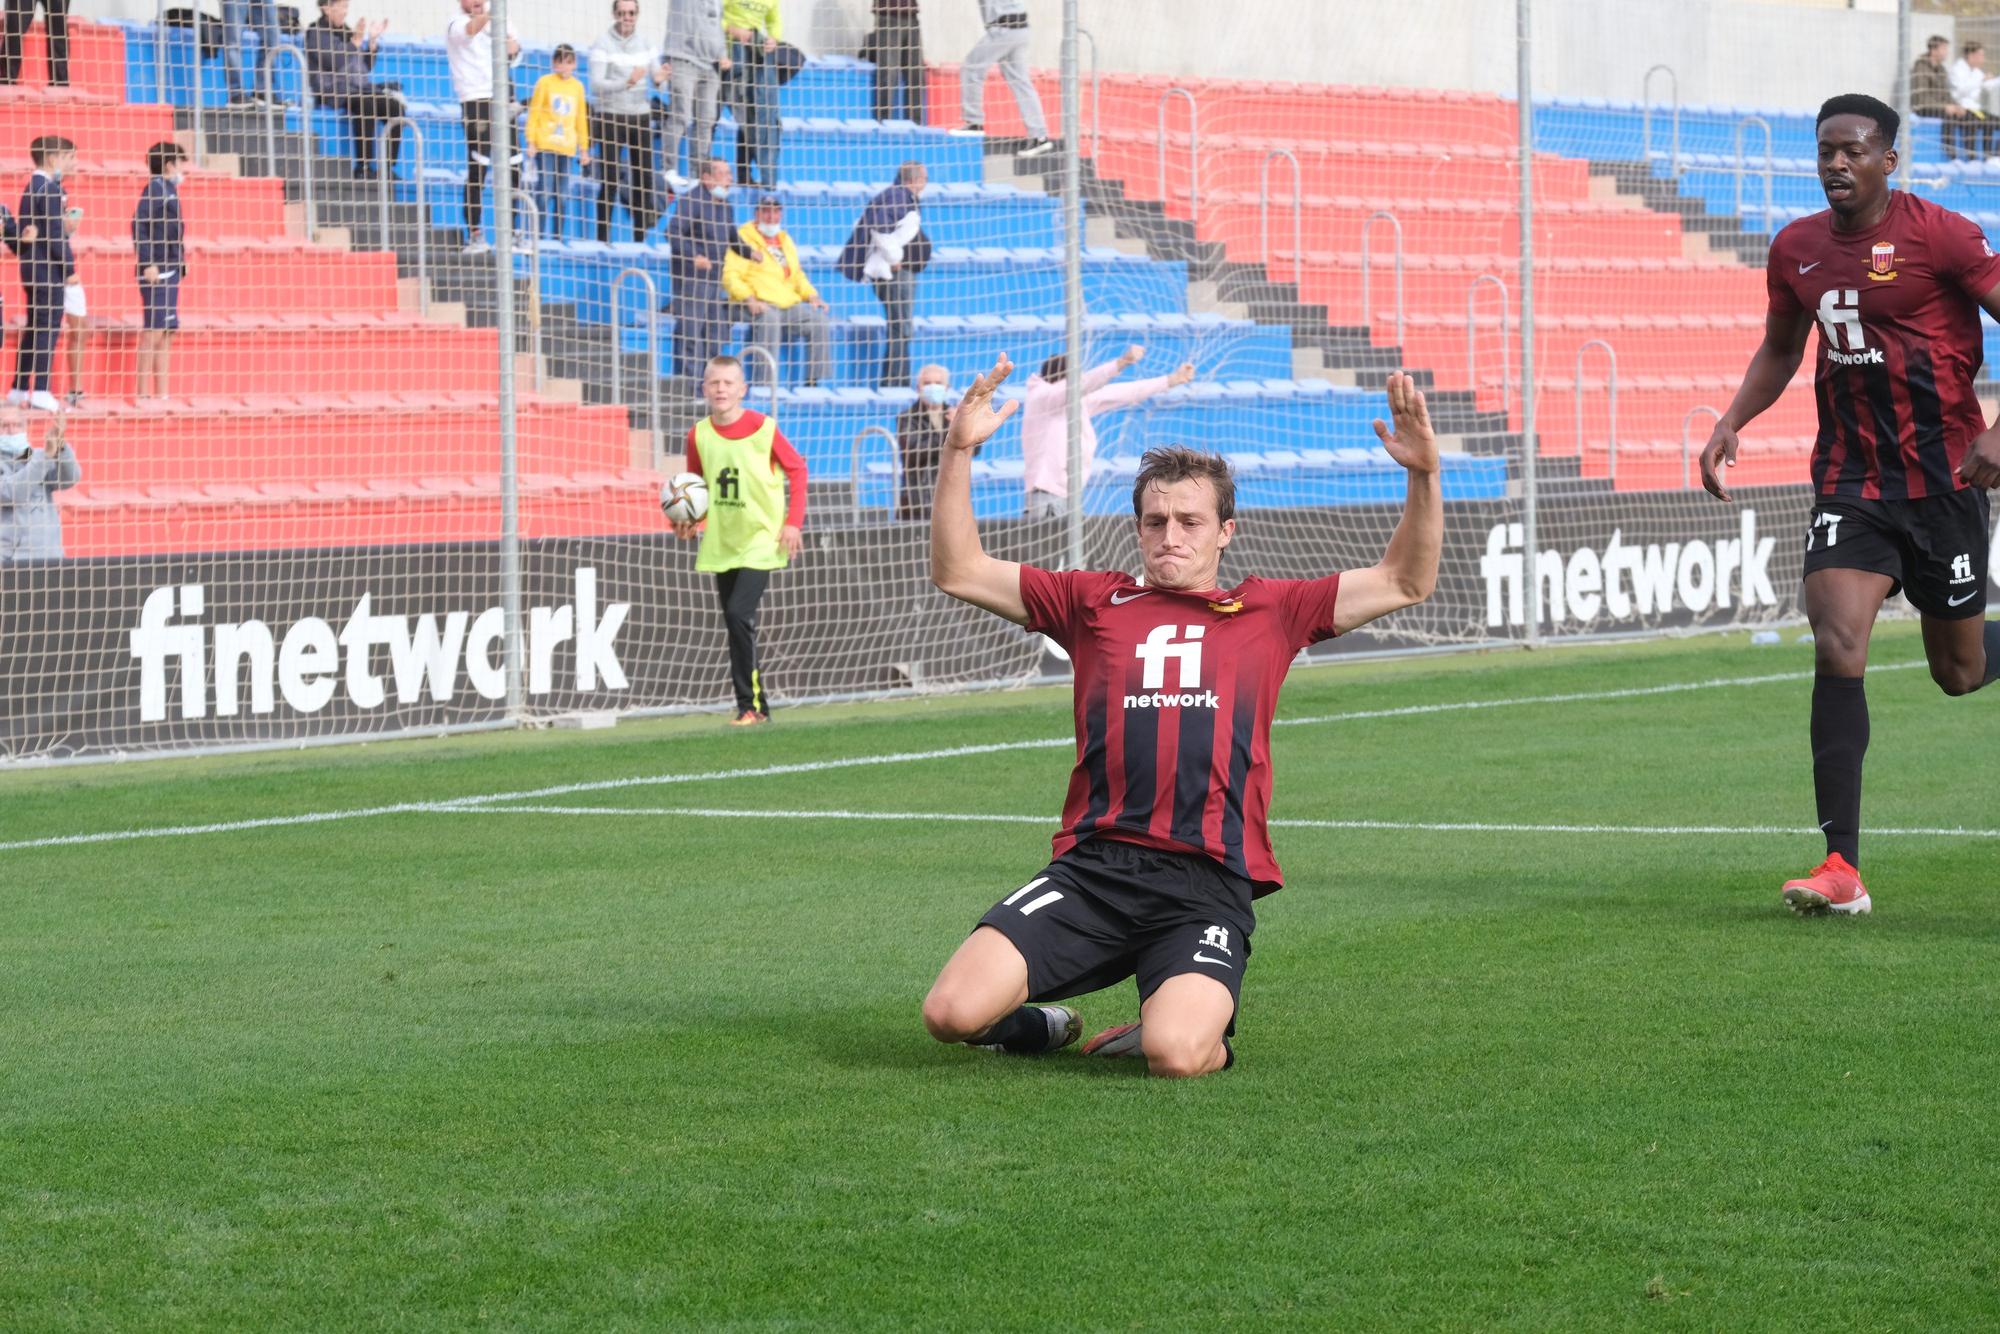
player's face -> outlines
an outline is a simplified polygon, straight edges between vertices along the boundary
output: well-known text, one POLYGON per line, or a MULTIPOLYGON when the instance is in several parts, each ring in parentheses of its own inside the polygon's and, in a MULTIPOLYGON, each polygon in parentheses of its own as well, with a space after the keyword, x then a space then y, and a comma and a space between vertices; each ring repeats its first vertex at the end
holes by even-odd
POLYGON ((739 406, 746 392, 746 383, 742 369, 738 366, 712 366, 707 369, 703 382, 704 397, 712 413, 728 412, 739 406))
POLYGON ((1887 191, 1887 178, 1895 171, 1896 153, 1886 142, 1874 119, 1859 115, 1843 115, 1830 118, 1820 125, 1818 133, 1818 174, 1830 208, 1844 219, 1865 214, 1882 203, 1887 191))
POLYGON ((1159 587, 1204 590, 1215 586, 1221 551, 1231 541, 1235 520, 1219 521, 1213 487, 1206 478, 1193 478, 1166 485, 1153 485, 1143 493, 1137 522, 1138 540, 1147 583, 1159 587))

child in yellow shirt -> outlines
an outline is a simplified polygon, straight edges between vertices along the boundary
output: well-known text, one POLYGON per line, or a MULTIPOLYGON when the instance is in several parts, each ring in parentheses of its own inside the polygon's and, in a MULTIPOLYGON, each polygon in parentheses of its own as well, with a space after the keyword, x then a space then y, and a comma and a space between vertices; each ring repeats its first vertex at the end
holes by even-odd
POLYGON ((543 233, 560 240, 564 233, 566 199, 572 162, 588 166, 590 161, 588 121, 585 88, 576 77, 577 53, 567 44, 556 47, 552 56, 552 71, 537 82, 530 102, 526 133, 529 148, 536 154, 536 195, 543 233))

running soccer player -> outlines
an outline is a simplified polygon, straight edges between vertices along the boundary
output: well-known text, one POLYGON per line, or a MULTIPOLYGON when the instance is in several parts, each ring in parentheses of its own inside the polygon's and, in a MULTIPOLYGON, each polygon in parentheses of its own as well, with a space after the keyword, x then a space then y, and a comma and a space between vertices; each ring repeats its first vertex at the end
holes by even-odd
POLYGON ((992 558, 982 549, 970 498, 971 455, 1019 405, 993 410, 992 395, 1014 369, 1004 356, 966 392, 945 441, 932 518, 932 577, 941 591, 1055 639, 1072 657, 1077 755, 1051 863, 989 910, 944 967, 922 1005, 924 1024, 937 1040, 1023 1053, 1059 1050, 1081 1033, 1075 1010, 1055 1003, 1137 975, 1141 1020, 1098 1033, 1083 1050, 1105 1056, 1143 1054, 1155 1076, 1199 1076, 1234 1063, 1229 1043, 1255 922, 1252 901, 1282 884, 1265 825, 1271 790, 1269 730, 1282 681, 1299 649, 1425 599, 1436 582, 1443 523, 1437 451, 1423 396, 1405 374, 1387 379, 1395 433, 1378 420, 1374 430, 1409 477, 1405 511, 1379 565, 1311 580, 1244 579, 1224 589, 1218 564, 1235 531, 1233 477, 1222 458, 1181 447, 1147 452, 1132 491, 1143 584, 1120 572, 1055 572, 992 558))
POLYGON ((1817 655, 1810 732, 1818 815, 1828 843, 1826 859, 1807 876, 1784 883, 1781 898, 1796 912, 1868 913, 1872 902, 1858 872, 1862 764, 1870 733, 1863 681, 1872 626, 1885 599, 1902 589, 1919 612, 1931 676, 1948 696, 1970 694, 2000 675, 2000 623, 1984 623, 1990 525, 1987 489, 2000 484, 2000 433, 1987 429, 1972 383, 1984 357, 1979 309, 2000 317, 2000 262, 1975 223, 1925 199, 1887 187, 1897 165, 1898 113, 1872 96, 1847 94, 1825 101, 1817 117, 1818 172, 1829 210, 1792 222, 1773 239, 1766 268, 1769 303, 1764 340, 1701 456, 1704 486, 1728 501, 1720 470, 1736 463, 1739 430, 1776 401, 1796 370, 1815 319, 1821 329, 1815 379, 1819 426, 1810 469, 1817 497, 1806 537, 1803 590, 1817 655))

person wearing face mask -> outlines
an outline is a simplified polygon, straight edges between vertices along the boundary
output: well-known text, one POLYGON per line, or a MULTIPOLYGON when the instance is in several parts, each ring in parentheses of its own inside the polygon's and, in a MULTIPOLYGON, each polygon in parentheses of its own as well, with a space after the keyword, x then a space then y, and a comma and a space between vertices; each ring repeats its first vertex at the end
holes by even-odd
POLYGON ((20 275, 27 307, 9 402, 52 412, 60 407, 49 391, 51 365, 64 314, 66 288, 78 280, 70 239, 78 219, 69 213, 61 180, 75 160, 76 144, 60 135, 43 135, 32 141, 29 152, 36 167, 22 196, 19 213, 21 229, 20 275))
POLYGON ((794 337, 807 345, 804 383, 811 387, 831 377, 829 307, 803 272, 795 243, 783 226, 783 205, 776 194, 764 194, 759 199, 754 221, 741 226, 724 264, 723 284, 731 300, 742 303, 751 321, 751 343, 763 346, 776 356, 783 340, 794 337))
POLYGON ((850 281, 871 283, 884 309, 887 339, 877 386, 887 389, 907 383, 909 376, 909 347, 914 311, 915 281, 931 258, 931 242, 921 229, 919 198, 927 184, 927 169, 921 161, 902 163, 895 183, 872 198, 847 241, 840 260, 840 270, 850 281))
POLYGON ((719 354, 729 332, 728 304, 721 280, 736 227, 733 210, 727 202, 733 183, 731 165, 720 157, 710 157, 702 167, 696 185, 679 197, 665 231, 670 257, 675 324, 673 338, 675 373, 699 381, 709 360, 719 354))
POLYGON ((945 437, 955 416, 955 397, 950 387, 950 372, 944 366, 933 364, 924 366, 917 377, 918 400, 897 417, 896 434, 902 470, 896 510, 898 520, 912 523, 929 519, 945 437))
POLYGON ((54 492, 74 486, 81 478, 80 466, 64 438, 62 417, 58 416, 49 428, 43 449, 33 449, 27 436, 25 412, 12 403, 0 407, 0 565, 21 561, 62 559, 63 553, 60 513, 53 500, 54 492))
POLYGON ((732 68, 723 34, 723 0, 668 0, 668 19, 664 51, 670 67, 669 100, 663 122, 662 139, 663 168, 677 190, 685 183, 674 180, 685 136, 689 173, 698 174, 710 155, 722 78, 732 68))
POLYGON ((142 306, 142 326, 137 349, 138 382, 136 396, 140 402, 166 398, 171 342, 178 325, 178 297, 180 281, 184 274, 184 226, 177 187, 185 172, 187 151, 174 141, 161 141, 148 148, 147 163, 151 176, 138 201, 132 224, 142 306))

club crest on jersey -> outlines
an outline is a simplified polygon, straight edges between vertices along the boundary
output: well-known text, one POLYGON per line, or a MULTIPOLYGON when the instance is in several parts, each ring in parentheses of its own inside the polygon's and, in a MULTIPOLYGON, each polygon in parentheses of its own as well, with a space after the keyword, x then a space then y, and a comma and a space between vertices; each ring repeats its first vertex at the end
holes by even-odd
POLYGON ((1878 242, 1873 245, 1871 255, 1871 269, 1866 276, 1873 281, 1889 281, 1897 277, 1895 248, 1893 242, 1878 242))
POLYGON ((1233 614, 1243 610, 1244 604, 1241 598, 1231 598, 1224 601, 1211 601, 1207 603, 1208 609, 1219 614, 1233 614))

